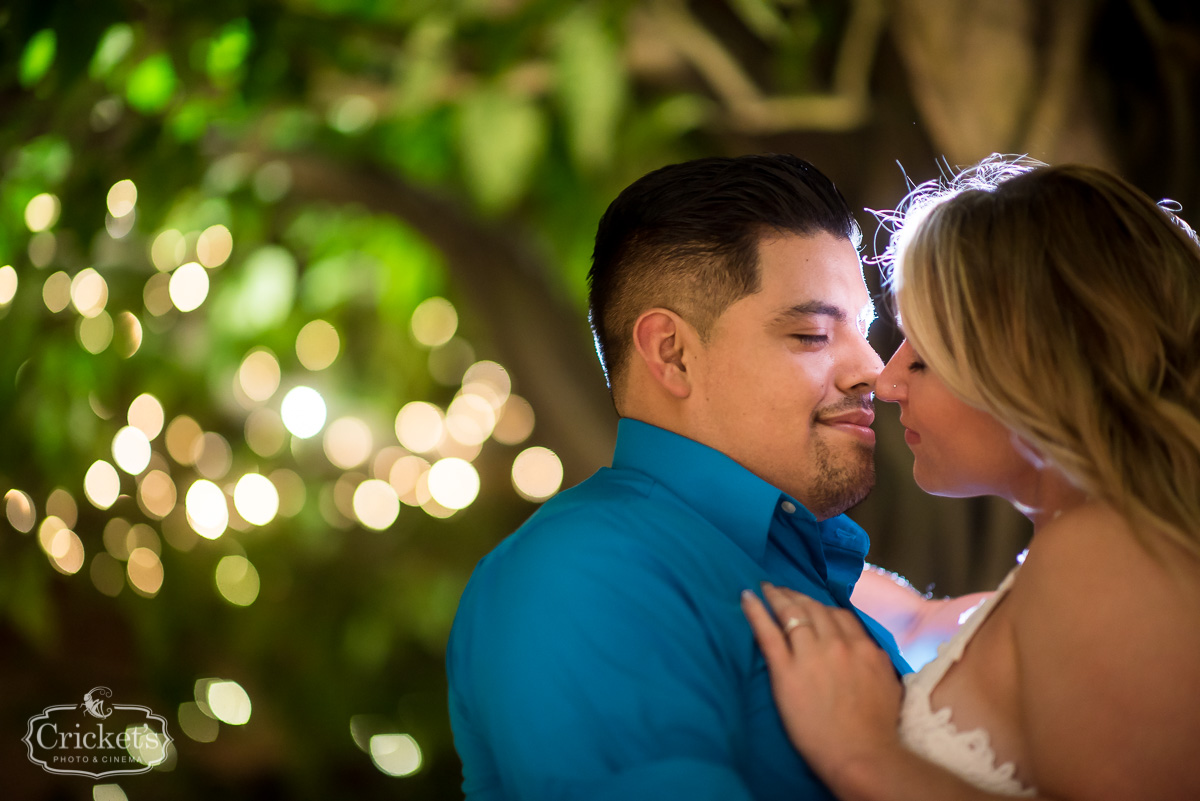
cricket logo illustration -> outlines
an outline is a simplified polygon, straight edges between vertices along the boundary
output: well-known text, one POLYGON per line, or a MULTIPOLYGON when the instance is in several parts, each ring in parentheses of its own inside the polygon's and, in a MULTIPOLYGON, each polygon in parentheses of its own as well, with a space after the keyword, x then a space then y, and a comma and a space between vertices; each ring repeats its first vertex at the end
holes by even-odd
POLYGON ((85 694, 83 703, 78 707, 84 710, 93 717, 100 719, 107 719, 112 713, 112 709, 105 707, 103 698, 97 697, 112 698, 112 692, 109 688, 102 686, 93 689, 85 694))

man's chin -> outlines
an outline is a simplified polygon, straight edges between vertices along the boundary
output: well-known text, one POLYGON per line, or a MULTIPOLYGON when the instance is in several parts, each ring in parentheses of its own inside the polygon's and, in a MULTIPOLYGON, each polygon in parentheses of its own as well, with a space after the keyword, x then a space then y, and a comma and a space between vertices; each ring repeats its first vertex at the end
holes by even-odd
POLYGON ((851 458, 839 464, 820 459, 818 476, 810 490, 805 504, 818 519, 825 519, 842 514, 865 499, 875 485, 876 475, 872 448, 859 448, 858 458, 851 458))

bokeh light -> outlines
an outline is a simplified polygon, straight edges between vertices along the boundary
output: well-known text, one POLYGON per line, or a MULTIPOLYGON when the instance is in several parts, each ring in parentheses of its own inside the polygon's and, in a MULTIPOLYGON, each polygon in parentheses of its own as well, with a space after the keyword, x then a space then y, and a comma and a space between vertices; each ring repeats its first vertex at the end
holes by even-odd
POLYGON ((162 552, 162 544, 157 532, 150 526, 144 523, 137 523, 129 527, 125 535, 124 551, 130 553, 139 548, 145 548, 160 556, 162 552))
POLYGON ((63 311, 71 302, 71 279, 65 272, 59 271, 49 275, 43 285, 43 300, 46 306, 51 312, 56 313, 63 311))
POLYGON ((61 211, 60 201, 55 195, 48 193, 41 193, 32 198, 26 205, 24 216, 27 228, 34 233, 44 231, 53 226, 58 219, 61 211))
POLYGON ((380 449, 371 461, 371 473, 372 477, 383 480, 388 480, 391 469, 398 460, 409 455, 407 450, 397 445, 390 445, 380 449))
POLYGON ((300 331, 296 340, 296 351, 298 359, 305 368, 311 371, 320 371, 330 366, 338 357, 340 349, 340 338, 334 326, 323 320, 314 320, 305 325, 300 331))
POLYGON ((229 680, 214 680, 208 683, 207 690, 205 694, 208 707, 217 719, 229 725, 242 725, 248 722, 251 716, 252 710, 251 700, 245 690, 237 682, 229 680))
POLYGON ((512 469, 512 477, 513 485, 521 496, 527 500, 536 501, 545 500, 557 492, 561 485, 563 477, 563 469, 560 459, 552 450, 540 446, 525 449, 515 458, 512 469))
POLYGON ((235 486, 233 498, 236 511, 248 522, 257 526, 265 526, 275 518, 279 510, 280 501, 278 490, 268 477, 255 473, 248 473, 240 478, 235 486))
POLYGON ((139 547, 130 552, 126 566, 126 571, 129 584, 137 593, 147 597, 154 597, 161 588, 164 578, 164 571, 159 555, 149 548, 139 547))
POLYGON ((491 437, 498 443, 506 445, 516 445, 525 441, 532 433, 535 423, 535 416, 532 407, 527 400, 518 395, 510 394, 503 406, 491 437))
POLYGON ((215 582, 219 592, 223 598, 232 604, 243 607, 250 606, 257 599, 260 588, 260 579, 257 570, 249 560, 239 555, 227 555, 219 561, 215 571, 215 582))
POLYGON ((373 440, 370 429, 364 421, 354 417, 345 417, 335 420, 326 430, 323 441, 324 452, 331 463, 344 470, 359 466, 370 456, 373 440))
POLYGON ((196 262, 188 262, 175 269, 171 276, 168 288, 170 298, 175 307, 182 312, 190 312, 200 307, 208 296, 209 288, 209 279, 205 268, 196 262))
POLYGON ((478 473, 470 463, 462 459, 454 458, 444 458, 434 463, 428 472, 428 486, 431 497, 445 508, 456 510, 463 509, 470 505, 478 495, 480 484, 478 473))
POLYGON ((115 329, 114 334, 117 339, 117 351, 122 358, 131 358, 140 349, 143 339, 143 332, 141 324, 136 315, 128 311, 123 311, 118 314, 115 321, 115 329))
POLYGON ((324 426, 327 412, 324 400, 317 390, 304 386, 297 386, 286 394, 281 405, 281 416, 288 431, 298 438, 307 439, 319 433, 324 426))
POLYGON ((256 196, 265 203, 273 203, 284 197, 291 188, 293 179, 291 167, 285 161, 275 160, 263 164, 254 174, 253 183, 256 196))
POLYGON ((164 518, 174 510, 177 502, 177 489, 174 482, 166 472, 159 470, 149 470, 139 483, 138 498, 141 507, 149 516, 158 519, 164 518))
POLYGON ((458 442, 467 445, 478 445, 486 441, 493 431, 496 420, 495 411, 488 400, 478 395, 464 393, 453 400, 447 410, 445 424, 447 433, 458 442))
POLYGON ((18 277, 16 271, 11 265, 6 265, 0 268, 0 306, 7 305, 11 303, 15 296, 18 286, 18 277))
POLYGON ((23 533, 29 533, 33 528, 37 518, 36 507, 32 498, 26 493, 17 489, 10 489, 5 496, 5 506, 6 518, 14 529, 23 533))
POLYGON ((108 212, 115 218, 124 217, 134 210, 138 194, 136 186, 132 180, 126 179, 116 182, 110 189, 106 198, 108 212))
POLYGON ((149 440, 143 431, 132 426, 126 426, 119 430, 113 439, 112 450, 116 465, 124 471, 132 475, 138 475, 144 471, 149 463, 152 451, 149 440))
POLYGON ((179 705, 177 718, 181 729, 191 739, 198 742, 207 743, 215 741, 219 734, 219 723, 213 718, 206 714, 197 703, 189 701, 179 705))
POLYGON ((495 410, 499 410, 511 394, 511 379, 506 369, 501 365, 493 361, 484 360, 471 365, 465 372, 462 378, 463 394, 473 394, 486 398, 495 410))
POLYGON ((458 315, 453 305, 446 299, 439 297, 431 297, 419 304, 414 311, 411 320, 411 326, 414 338, 421 344, 430 347, 440 346, 448 342, 455 334, 458 324, 458 315))
POLYGON ((132 759, 141 764, 152 767, 164 764, 171 753, 171 744, 149 735, 157 734, 148 724, 139 724, 126 727, 124 731, 126 738, 126 750, 132 759))
POLYGON ((357 94, 347 94, 337 99, 332 105, 328 112, 327 117, 330 126, 342 133, 349 134, 359 133, 372 125, 376 120, 378 113, 377 105, 371 98, 357 94))
POLYGON ((101 311, 98 315, 91 317, 84 317, 79 320, 77 331, 77 337, 81 345, 90 353, 94 355, 103 352, 111 344, 115 328, 111 316, 105 311, 101 311))
POLYGON ((102 552, 92 557, 89 573, 92 582, 96 589, 106 596, 113 597, 118 597, 125 584, 125 569, 122 564, 108 553, 102 552))
POLYGON ((414 453, 425 453, 433 450, 443 438, 445 429, 443 411, 433 404, 421 401, 414 401, 403 406, 397 416, 395 423, 395 432, 400 444, 414 453))
POLYGON ((123 518, 113 517, 105 525, 102 537, 105 549, 114 559, 124 561, 128 559, 129 553, 127 546, 128 533, 131 529, 129 522, 123 518))
MULTIPOLYGON (((52 566, 61 573, 68 575, 73 575, 81 569, 85 560, 84 546, 76 533, 70 529, 64 527, 58 529, 53 535, 46 548, 52 566)), ((46 518, 50 520, 55 518, 46 518)))
POLYGON ((250 352, 243 360, 237 372, 237 380, 242 391, 251 401, 264 402, 270 399, 278 389, 281 377, 281 369, 278 360, 269 349, 257 349, 250 352))
POLYGON ((286 442, 287 431, 278 412, 268 407, 261 407, 248 414, 244 427, 244 436, 249 447, 258 455, 264 458, 273 457, 281 451, 286 442))
POLYGON ((448 342, 431 350, 428 359, 428 366, 431 377, 437 382, 445 386, 452 386, 461 382, 466 372, 475 361, 475 351, 470 343, 460 337, 454 337, 448 342))
POLYGON ((160 317, 169 313, 175 308, 170 295, 170 287, 171 275, 166 273, 156 273, 148 279, 143 290, 143 301, 146 309, 153 317, 160 317))
POLYGON ((196 252, 198 261, 206 268, 216 268, 224 264, 229 258, 232 252, 233 240, 231 233, 226 226, 218 224, 205 229, 199 236, 196 243, 196 252))
POLYGON ((422 753, 415 739, 408 734, 376 734, 370 738, 369 745, 370 754, 373 762, 380 771, 391 776, 400 777, 412 775, 419 770, 422 764, 422 753))
POLYGON ((134 399, 129 406, 127 417, 129 425, 141 430, 150 441, 154 440, 162 431, 165 419, 163 407, 156 397, 148 393, 143 393, 134 399))
POLYGON ((84 268, 72 280, 70 286, 70 295, 72 304, 83 317, 94 317, 100 314, 105 308, 108 298, 108 288, 105 280, 94 268, 84 268))
POLYGON ((195 442, 193 457, 196 470, 202 477, 216 481, 222 478, 229 472, 232 465, 232 448, 224 437, 214 432, 206 432, 195 442))
POLYGON ((51 231, 43 231, 34 234, 30 238, 27 249, 29 260, 35 267, 43 268, 49 265, 57 255, 58 245, 58 238, 51 231))
POLYGON ((105 214, 105 228, 111 238, 115 239, 120 239, 127 235, 133 228, 137 217, 136 211, 132 211, 123 217, 114 217, 110 214, 105 214))
POLYGON ((46 505, 46 513, 57 517, 62 520, 67 528, 74 528, 78 520, 78 507, 72 495, 63 488, 56 488, 49 495, 46 505))
POLYGON ((392 466, 389 472, 388 481, 402 502, 411 506, 420 506, 416 493, 416 489, 419 479, 428 472, 430 466, 429 462, 419 456, 409 455, 398 459, 392 466))
POLYGON ((200 479, 192 484, 185 496, 185 505, 188 522, 196 533, 208 539, 217 539, 226 531, 229 522, 228 507, 225 495, 217 485, 205 479, 200 479))
POLYGON ((151 247, 151 260, 157 270, 162 273, 169 273, 184 262, 186 254, 186 239, 181 232, 175 229, 168 229, 161 232, 154 240, 151 247))
POLYGON ((116 784, 95 784, 92 789, 92 801, 128 801, 128 798, 120 786, 116 784))
POLYGON ((352 504, 354 515, 359 522, 366 527, 376 530, 383 530, 391 526, 399 515, 400 503, 397 494, 388 482, 376 479, 369 479, 360 483, 354 491, 352 504))
POLYGON ((91 465, 85 475, 84 482, 84 494, 92 505, 103 510, 110 508, 116 501, 120 493, 120 477, 115 467, 106 461, 98 460, 91 465))
POLYGON ((166 443, 168 452, 175 461, 182 465, 191 465, 195 463, 197 443, 203 435, 203 431, 197 422, 189 416, 181 415, 173 419, 166 429, 166 443))
POLYGON ((452 516, 458 511, 445 506, 434 499, 429 490, 429 483, 430 471, 426 471, 418 479, 414 492, 418 505, 428 515, 437 519, 444 519, 452 516))
POLYGON ((307 491, 303 479, 294 471, 284 468, 280 468, 272 472, 268 477, 279 493, 279 514, 285 517, 293 517, 301 512, 306 501, 307 491))
POLYGON ((38 528, 38 532, 37 536, 38 542, 43 551, 49 554, 51 550, 54 538, 57 533, 67 528, 64 522, 54 515, 47 515, 42 521, 38 528))

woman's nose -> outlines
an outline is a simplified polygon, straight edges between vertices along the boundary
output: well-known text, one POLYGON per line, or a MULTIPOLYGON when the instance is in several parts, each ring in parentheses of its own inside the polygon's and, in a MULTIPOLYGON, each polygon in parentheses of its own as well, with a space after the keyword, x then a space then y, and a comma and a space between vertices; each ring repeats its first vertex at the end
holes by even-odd
POLYGON ((899 402, 903 400, 906 394, 906 386, 904 382, 902 370, 899 363, 901 354, 897 353, 888 361, 876 382, 875 394, 878 399, 889 402, 899 402))

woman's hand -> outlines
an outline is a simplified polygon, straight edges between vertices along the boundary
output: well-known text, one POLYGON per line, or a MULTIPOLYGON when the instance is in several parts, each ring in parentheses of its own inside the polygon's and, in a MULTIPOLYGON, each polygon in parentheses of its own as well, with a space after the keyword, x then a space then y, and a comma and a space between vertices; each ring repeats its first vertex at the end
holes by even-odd
POLYGON ((774 697, 790 739, 812 767, 828 784, 857 766, 870 765, 884 750, 901 747, 897 733, 901 688, 889 658, 867 634, 859 620, 846 609, 828 607, 794 591, 763 584, 764 595, 775 614, 774 618, 752 592, 743 593, 742 606, 768 664, 774 697))

